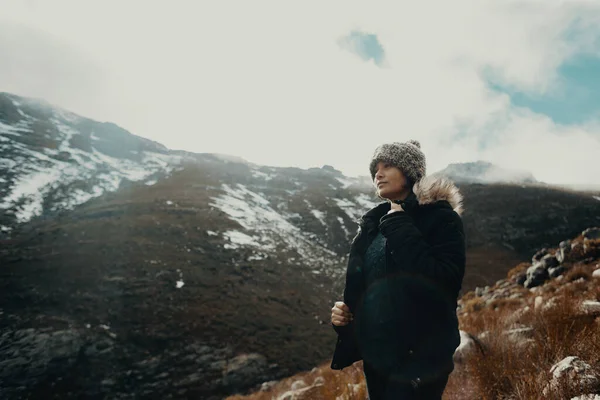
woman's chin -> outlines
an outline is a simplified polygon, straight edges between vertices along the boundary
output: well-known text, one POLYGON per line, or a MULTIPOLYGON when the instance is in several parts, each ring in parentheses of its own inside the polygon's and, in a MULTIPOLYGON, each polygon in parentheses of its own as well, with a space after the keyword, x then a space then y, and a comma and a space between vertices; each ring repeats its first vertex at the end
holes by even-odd
POLYGON ((378 196, 383 199, 385 200, 389 200, 389 194, 384 191, 379 191, 378 196))
POLYGON ((400 198, 401 194, 402 193, 386 191, 385 190, 383 191, 379 191, 378 196, 379 194, 379 197, 385 200, 390 201, 390 200, 400 198))

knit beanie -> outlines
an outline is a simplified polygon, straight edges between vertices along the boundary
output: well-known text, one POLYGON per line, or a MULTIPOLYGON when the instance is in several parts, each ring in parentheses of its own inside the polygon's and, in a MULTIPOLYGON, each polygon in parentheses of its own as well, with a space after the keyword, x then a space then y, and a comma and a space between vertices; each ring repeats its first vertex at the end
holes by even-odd
POLYGON ((373 155, 370 165, 370 172, 373 181, 377 172, 376 167, 379 162, 386 162, 400 169, 413 185, 426 175, 426 161, 424 153, 420 149, 420 143, 414 139, 403 143, 396 142, 389 144, 384 144, 377 147, 373 155))

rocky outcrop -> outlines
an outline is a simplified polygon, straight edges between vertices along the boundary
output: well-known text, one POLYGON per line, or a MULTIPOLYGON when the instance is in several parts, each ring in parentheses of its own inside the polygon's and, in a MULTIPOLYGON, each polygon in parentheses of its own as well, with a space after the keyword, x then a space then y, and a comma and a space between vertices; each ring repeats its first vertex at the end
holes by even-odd
POLYGON ((259 383, 281 377, 276 364, 269 364, 264 356, 256 353, 236 355, 230 347, 214 347, 204 343, 190 343, 186 345, 170 347, 159 353, 144 355, 111 331, 107 325, 92 326, 88 325, 79 328, 59 329, 21 329, 13 331, 3 331, 0 335, 0 398, 13 399, 28 398, 33 399, 52 398, 60 393, 60 398, 76 398, 83 395, 87 398, 103 398, 126 399, 157 397, 166 399, 191 397, 214 399, 255 386, 259 383), (118 368, 125 363, 128 368, 118 368))
POLYGON ((593 228, 589 228, 582 232, 582 236, 586 239, 591 240, 600 240, 600 227, 591 227, 593 228))
POLYGON ((76 330, 61 330, 55 331, 30 329, 5 332, 0 336, 0 381, 5 382, 10 382, 11 386, 18 388, 24 386, 34 386, 45 378, 50 370, 54 374, 61 375, 67 373, 76 363, 84 344, 82 336, 76 330))
POLYGON ((575 242, 567 241, 560 242, 558 249, 552 253, 545 248, 537 252, 532 258, 532 265, 527 269, 525 274, 517 277, 517 283, 521 284, 526 288, 533 288, 541 285, 549 279, 557 278, 567 271, 569 262, 576 261, 587 257, 592 258, 596 256, 599 248, 598 243, 600 239, 600 228, 587 228, 581 235, 584 240, 575 242))
POLYGON ((570 356, 565 358, 553 366, 549 371, 552 375, 552 379, 544 391, 544 396, 550 396, 562 383, 566 383, 570 387, 576 387, 585 392, 597 390, 600 380, 595 374, 591 366, 587 363, 575 356, 570 356))

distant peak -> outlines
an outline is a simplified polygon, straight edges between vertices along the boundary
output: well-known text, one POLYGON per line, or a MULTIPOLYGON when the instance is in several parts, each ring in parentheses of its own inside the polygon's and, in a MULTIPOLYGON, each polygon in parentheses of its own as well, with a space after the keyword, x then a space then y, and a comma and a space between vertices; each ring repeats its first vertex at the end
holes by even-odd
POLYGON ((342 173, 341 171, 334 168, 333 166, 329 165, 323 165, 321 168, 322 170, 330 172, 341 175, 342 173))
POLYGON ((479 160, 474 162, 456 163, 450 164, 444 169, 433 174, 447 177, 457 182, 478 183, 537 183, 537 181, 531 172, 514 169, 504 168, 487 161, 479 160))
POLYGON ((477 161, 460 163, 452 163, 448 165, 451 166, 455 166, 470 167, 468 166, 475 167, 491 167, 495 166, 491 162, 480 160, 477 161))
POLYGON ((219 160, 228 162, 244 164, 250 165, 251 163, 241 157, 227 154, 219 153, 210 153, 207 155, 209 155, 219 160))

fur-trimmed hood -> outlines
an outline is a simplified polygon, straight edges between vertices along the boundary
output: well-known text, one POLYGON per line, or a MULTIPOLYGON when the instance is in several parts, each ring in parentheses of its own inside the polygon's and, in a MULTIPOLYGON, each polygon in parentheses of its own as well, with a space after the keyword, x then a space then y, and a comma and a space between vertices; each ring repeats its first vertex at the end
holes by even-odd
POLYGON ((420 205, 431 204, 440 201, 447 201, 457 214, 461 215, 463 211, 463 197, 453 182, 446 178, 435 176, 426 176, 414 185, 413 191, 420 205))
MULTIPOLYGON (((462 204, 463 198, 458 189, 452 181, 444 177, 432 175, 423 178, 416 183, 413 188, 413 192, 406 201, 406 206, 410 207, 430 205, 442 201, 448 202, 452 209, 460 216, 464 210, 462 204)), ((390 210, 390 203, 386 201, 381 203, 362 216, 361 220, 370 219, 378 219, 390 210)), ((410 211, 407 207, 405 210, 410 211)))

